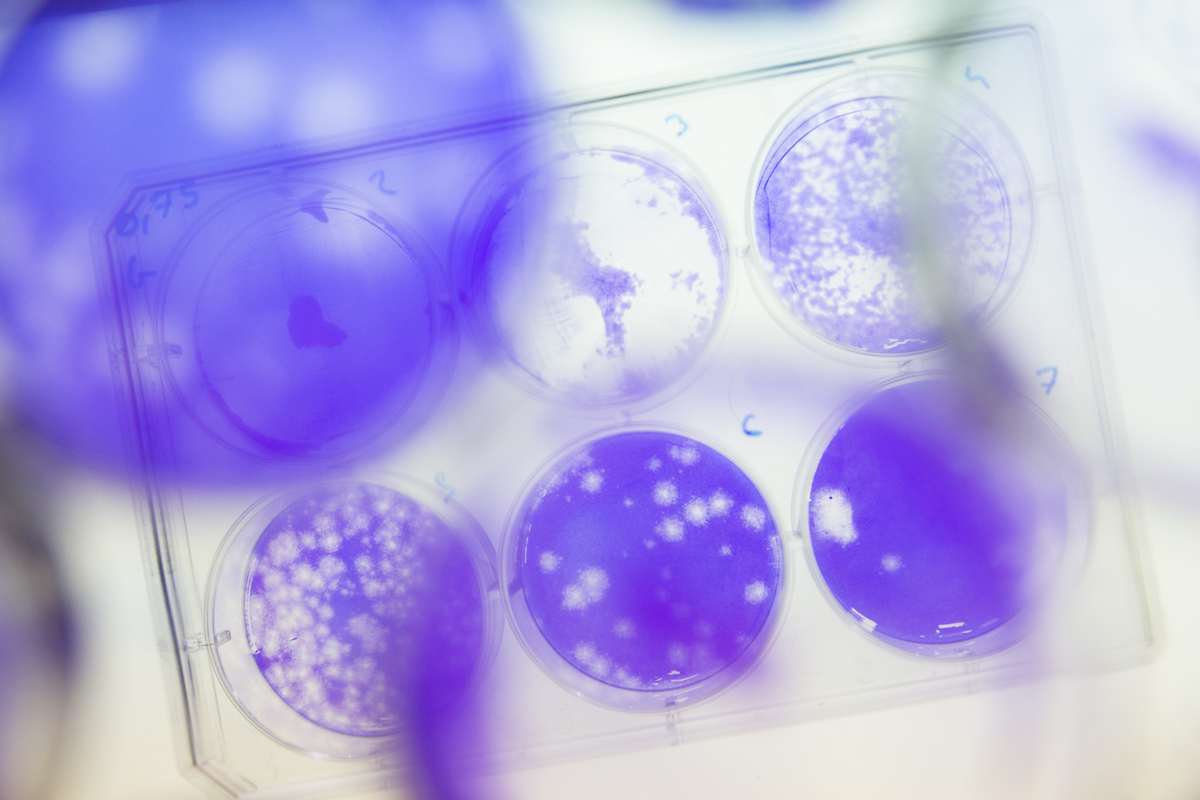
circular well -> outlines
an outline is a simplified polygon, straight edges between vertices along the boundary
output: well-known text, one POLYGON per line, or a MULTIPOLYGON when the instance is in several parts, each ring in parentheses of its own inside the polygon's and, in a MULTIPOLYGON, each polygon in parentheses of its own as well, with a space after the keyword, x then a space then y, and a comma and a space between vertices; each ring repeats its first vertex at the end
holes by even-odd
POLYGON ((341 455, 372 440, 402 417, 420 417, 437 397, 452 368, 455 336, 436 269, 422 248, 360 200, 338 189, 314 184, 286 184, 239 194, 196 225, 175 253, 159 303, 161 340, 175 391, 194 418, 211 433, 232 447, 257 456, 290 462, 341 455))
POLYGON ((505 356, 515 382, 547 400, 587 406, 637 403, 679 381, 690 370, 716 332, 724 310, 728 279, 728 249, 720 215, 692 165, 663 145, 635 132, 608 126, 571 127, 565 140, 539 141, 510 158, 538 164, 515 181, 494 179, 512 170, 496 169, 482 180, 468 206, 478 209, 466 217, 480 220, 459 254, 460 268, 484 344, 505 356))
POLYGON ((1066 447, 1046 421, 1022 400, 1013 400, 1032 440, 1020 443, 981 428, 963 397, 944 376, 928 375, 894 381, 834 416, 813 445, 797 484, 799 521, 817 577, 833 604, 857 627, 890 646, 921 656, 958 657, 986 655, 1014 644, 1029 633, 1035 616, 1076 554, 1086 529, 1083 491, 1066 469, 1066 447))
POLYGON ((531 483, 510 523, 504 553, 508 605, 517 631, 530 653, 552 677, 571 690, 598 703, 626 710, 657 710, 708 696, 741 676, 766 647, 782 602, 784 579, 780 538, 767 501, 744 471, 720 452, 690 437, 653 428, 602 433, 566 449, 531 483))
POLYGON ((909 215, 905 154, 912 121, 922 114, 933 114, 933 147, 940 172, 934 177, 935 225, 951 263, 956 298, 971 319, 980 320, 996 311, 1016 283, 1030 248, 1034 221, 1030 180, 1019 148, 1001 122, 975 98, 943 85, 935 77, 914 73, 861 73, 827 83, 788 111, 765 146, 751 191, 749 224, 759 269, 759 290, 777 318, 797 336, 868 356, 906 356, 941 345, 941 334, 920 301, 908 237, 909 215), (939 104, 934 112, 923 111, 934 97, 939 104))
POLYGON ((326 757, 349 758, 380 755, 396 747, 390 737, 404 727, 406 701, 403 688, 416 682, 449 705, 460 700, 487 665, 498 633, 489 591, 496 583, 490 544, 465 512, 439 500, 435 491, 409 479, 389 479, 387 484, 348 480, 273 496, 246 514, 226 539, 210 584, 210 635, 220 676, 242 710, 270 735, 289 746, 326 757))

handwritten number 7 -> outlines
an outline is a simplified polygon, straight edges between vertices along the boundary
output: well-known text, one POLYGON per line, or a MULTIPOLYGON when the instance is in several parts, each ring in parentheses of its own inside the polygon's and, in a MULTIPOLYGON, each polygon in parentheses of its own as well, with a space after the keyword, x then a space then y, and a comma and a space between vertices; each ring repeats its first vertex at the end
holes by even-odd
POLYGON ((1056 382, 1058 374, 1057 366, 1050 366, 1037 370, 1035 374, 1039 377, 1049 374, 1049 379, 1041 383, 1041 385, 1047 395, 1050 393, 1056 382))
POLYGON ((172 194, 171 190, 161 190, 150 196, 151 207, 162 212, 162 218, 167 218, 172 202, 172 194))

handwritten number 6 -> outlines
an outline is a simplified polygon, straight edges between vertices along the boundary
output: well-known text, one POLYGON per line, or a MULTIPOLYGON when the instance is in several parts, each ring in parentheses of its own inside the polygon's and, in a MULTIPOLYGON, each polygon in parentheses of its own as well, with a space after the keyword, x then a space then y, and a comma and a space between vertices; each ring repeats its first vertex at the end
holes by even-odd
POLYGON ((145 278, 155 276, 157 271, 138 270, 138 257, 134 255, 129 258, 127 269, 127 276, 130 286, 135 289, 141 289, 145 284, 145 278))

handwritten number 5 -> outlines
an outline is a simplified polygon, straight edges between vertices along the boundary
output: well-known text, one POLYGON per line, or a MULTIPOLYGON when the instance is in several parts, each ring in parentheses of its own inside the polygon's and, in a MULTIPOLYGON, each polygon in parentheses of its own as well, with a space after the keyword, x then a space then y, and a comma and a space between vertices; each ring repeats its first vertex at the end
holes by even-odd
POLYGON ((181 206, 186 209, 190 209, 196 206, 199 201, 199 193, 194 189, 195 185, 195 180, 188 180, 181 183, 179 189, 181 196, 185 198, 191 198, 181 206))

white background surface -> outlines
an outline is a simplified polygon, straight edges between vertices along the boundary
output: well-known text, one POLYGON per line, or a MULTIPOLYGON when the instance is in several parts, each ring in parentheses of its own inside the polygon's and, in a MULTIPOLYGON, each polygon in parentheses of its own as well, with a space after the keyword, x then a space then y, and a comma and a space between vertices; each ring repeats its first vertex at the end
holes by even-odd
MULTIPOLYGON (((1146 8, 1128 0, 1036 4, 1054 35, 1090 242, 1131 449, 1162 611, 1161 645, 1155 662, 1137 669, 1059 679, 1029 686, 502 776, 497 782, 510 798, 844 798, 1200 798, 1200 224, 1200 186, 1162 169, 1137 145, 1133 132, 1148 122, 1165 127, 1200 150, 1200 91, 1149 42, 1146 8)), ((82 633, 80 680, 54 796, 68 800, 168 800, 202 796, 176 773, 162 669, 154 640, 129 494, 125 488, 77 475, 62 489, 55 535, 82 633)), ((514 6, 551 90, 617 84, 666 72, 721 65, 775 50, 914 25, 934 4, 833 1, 821 13, 683 14, 652 0, 514 0, 514 6)))

